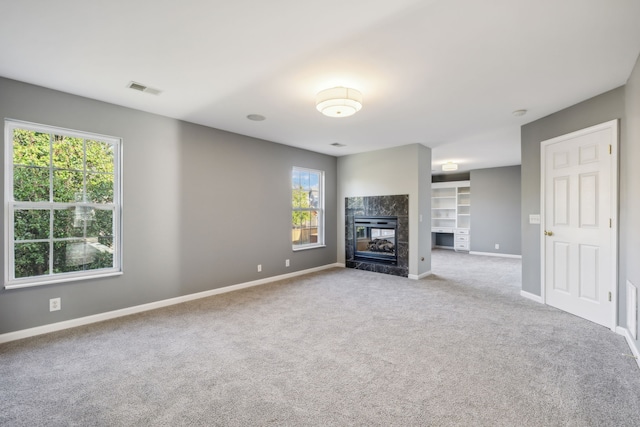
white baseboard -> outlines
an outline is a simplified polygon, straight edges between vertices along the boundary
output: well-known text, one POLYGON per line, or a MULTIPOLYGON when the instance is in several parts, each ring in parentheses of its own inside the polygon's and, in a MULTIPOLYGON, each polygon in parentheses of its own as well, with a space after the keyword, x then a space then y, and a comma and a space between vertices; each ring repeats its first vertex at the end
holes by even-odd
POLYGON ((490 256, 508 258, 521 259, 523 255, 507 254, 500 253, 482 252, 470 251, 469 254, 474 255, 490 256))
POLYGON ((544 304, 544 301, 542 297, 522 290, 521 289, 520 293, 522 297, 526 298, 539 303, 544 304))
POLYGON ((636 345, 630 333, 626 328, 617 325, 616 329, 616 333, 625 337, 631 351, 637 363, 640 369, 640 350, 636 345))
POLYGON ((408 278, 414 280, 419 280, 426 277, 431 275, 432 273, 430 270, 426 272, 419 275, 414 275, 410 274, 409 273, 408 278))
POLYGON ((323 266, 257 280, 210 290, 154 302, 79 318, 12 332, 0 334, 0 344, 39 335, 94 323, 169 306, 185 302, 256 286, 324 270, 337 267, 344 267, 343 264, 336 263, 323 266))

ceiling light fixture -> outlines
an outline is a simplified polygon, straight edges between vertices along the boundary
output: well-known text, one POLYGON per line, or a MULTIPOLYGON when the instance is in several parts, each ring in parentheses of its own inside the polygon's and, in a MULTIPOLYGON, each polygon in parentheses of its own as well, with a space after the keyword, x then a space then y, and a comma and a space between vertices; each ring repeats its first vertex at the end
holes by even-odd
POLYGON ((245 117, 248 119, 254 121, 263 121, 267 118, 266 117, 258 114, 250 114, 245 117))
POLYGON ((342 87, 337 87, 329 89, 323 90, 316 95, 316 109, 328 117, 347 117, 352 115, 359 111, 362 107, 362 94, 358 91, 354 89, 342 87))
POLYGON ((521 110, 516 110, 512 112, 513 115, 517 117, 524 116, 527 112, 527 110, 525 109, 519 109, 521 110))
POLYGON ((454 171, 458 169, 458 164, 456 164, 452 162, 448 162, 442 165, 442 170, 445 171, 454 171))

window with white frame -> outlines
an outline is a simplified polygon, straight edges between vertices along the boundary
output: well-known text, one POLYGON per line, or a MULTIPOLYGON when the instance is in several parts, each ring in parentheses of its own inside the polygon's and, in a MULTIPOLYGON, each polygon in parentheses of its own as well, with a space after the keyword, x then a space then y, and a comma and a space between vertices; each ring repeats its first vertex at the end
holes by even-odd
POLYGON ((121 270, 121 190, 120 168, 121 140, 118 138, 6 119, 5 127, 5 288, 15 288, 118 274, 121 270))
POLYGON ((324 172, 310 169, 294 167, 292 173, 292 245, 293 249, 303 249, 321 246, 324 246, 324 172))

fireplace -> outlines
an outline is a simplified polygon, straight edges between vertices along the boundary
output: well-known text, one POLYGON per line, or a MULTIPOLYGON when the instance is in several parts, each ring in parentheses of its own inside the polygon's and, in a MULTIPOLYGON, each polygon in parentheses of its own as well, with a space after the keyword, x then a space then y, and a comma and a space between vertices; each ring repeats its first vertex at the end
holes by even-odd
POLYGON ((397 233, 397 217, 374 217, 354 216, 354 233, 355 239, 354 260, 365 261, 397 265, 396 235, 397 233))
POLYGON ((399 276, 408 277, 409 243, 409 195, 382 195, 380 196, 358 196, 345 198, 345 267, 399 276))

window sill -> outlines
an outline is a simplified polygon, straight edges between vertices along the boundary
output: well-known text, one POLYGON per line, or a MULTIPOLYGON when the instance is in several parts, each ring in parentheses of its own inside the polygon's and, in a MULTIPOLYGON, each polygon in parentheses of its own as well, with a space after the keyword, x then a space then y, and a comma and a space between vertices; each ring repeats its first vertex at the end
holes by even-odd
POLYGON ((324 248, 327 246, 323 244, 319 244, 317 245, 313 245, 296 247, 292 247, 293 252, 306 250, 320 248, 324 248))
POLYGON ((5 284, 4 288, 7 290, 25 288, 53 284, 70 282, 84 280, 97 279, 102 278, 122 275, 124 273, 121 271, 117 271, 113 272, 107 272, 99 274, 91 275, 81 275, 83 276, 53 278, 45 280, 40 281, 16 282, 5 284))

